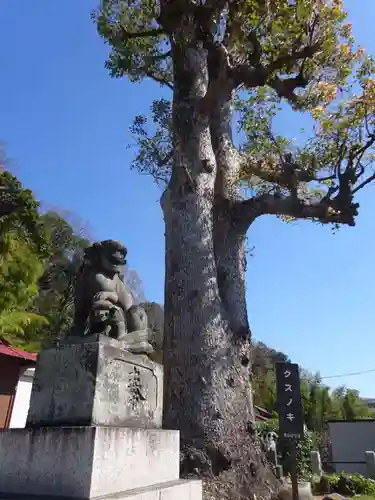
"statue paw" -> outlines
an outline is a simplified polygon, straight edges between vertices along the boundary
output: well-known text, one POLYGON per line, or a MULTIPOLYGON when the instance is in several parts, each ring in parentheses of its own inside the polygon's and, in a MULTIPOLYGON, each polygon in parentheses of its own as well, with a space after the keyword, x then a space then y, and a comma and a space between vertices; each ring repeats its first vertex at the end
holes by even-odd
POLYGON ((137 354, 150 354, 155 351, 154 350, 152 346, 147 342, 138 342, 140 343, 129 344, 127 345, 126 350, 127 350, 132 353, 137 354))
POLYGON ((150 343, 148 341, 149 334, 148 330, 141 330, 139 331, 134 331, 128 333, 120 339, 121 338, 117 339, 122 342, 124 348, 130 352, 135 353, 143 353, 148 354, 153 352, 154 350, 150 343))

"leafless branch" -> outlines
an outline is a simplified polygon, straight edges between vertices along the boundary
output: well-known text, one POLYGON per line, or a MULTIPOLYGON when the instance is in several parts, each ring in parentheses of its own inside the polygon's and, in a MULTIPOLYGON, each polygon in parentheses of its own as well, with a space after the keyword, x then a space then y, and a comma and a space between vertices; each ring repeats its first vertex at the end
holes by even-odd
POLYGON ((352 194, 354 194, 370 183, 375 180, 375 174, 373 174, 370 176, 357 186, 352 190, 352 194))

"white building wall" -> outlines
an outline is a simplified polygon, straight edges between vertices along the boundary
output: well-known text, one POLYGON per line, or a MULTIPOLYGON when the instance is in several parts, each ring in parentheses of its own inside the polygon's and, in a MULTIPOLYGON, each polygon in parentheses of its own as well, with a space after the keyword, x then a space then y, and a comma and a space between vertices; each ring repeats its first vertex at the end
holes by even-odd
POLYGON ((350 473, 359 473, 366 476, 367 472, 365 464, 365 451, 375 451, 375 419, 371 420, 366 420, 344 421, 332 421, 328 422, 329 436, 331 440, 331 446, 332 464, 337 473, 343 472, 350 473))
POLYGON ((31 393, 33 378, 35 370, 34 367, 26 370, 20 377, 18 383, 15 396, 11 418, 9 426, 11 428, 24 428, 26 424, 26 421, 29 408, 31 393))

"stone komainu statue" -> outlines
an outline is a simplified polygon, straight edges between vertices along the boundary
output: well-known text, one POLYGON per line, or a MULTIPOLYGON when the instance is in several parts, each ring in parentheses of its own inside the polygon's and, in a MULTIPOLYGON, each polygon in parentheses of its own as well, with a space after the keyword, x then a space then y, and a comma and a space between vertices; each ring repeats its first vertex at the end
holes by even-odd
MULTIPOLYGON (((127 249, 122 243, 111 240, 105 240, 94 244, 85 250, 82 264, 76 280, 75 293, 75 313, 73 325, 68 337, 77 336, 85 336, 91 334, 103 334, 119 340, 126 340, 130 338, 136 338, 131 336, 131 332, 143 332, 142 339, 148 336, 147 314, 141 306, 133 305, 132 295, 125 285, 122 279, 124 267, 126 263, 127 249)), ((141 339, 137 337, 138 344, 141 339)))

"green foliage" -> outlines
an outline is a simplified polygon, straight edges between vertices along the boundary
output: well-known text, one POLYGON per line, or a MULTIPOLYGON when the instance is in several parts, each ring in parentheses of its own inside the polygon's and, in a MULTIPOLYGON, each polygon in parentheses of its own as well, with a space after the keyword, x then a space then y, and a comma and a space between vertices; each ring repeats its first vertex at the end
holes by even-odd
MULTIPOLYGON (((227 51, 231 74, 242 74, 233 90, 237 91, 236 105, 237 127, 244 139, 240 149, 241 168, 231 180, 253 196, 272 195, 278 199, 298 196, 301 205, 291 210, 282 204, 275 214, 286 221, 304 218, 326 223, 353 225, 358 207, 352 196, 375 178, 371 168, 375 156, 375 68, 373 60, 356 44, 341 0, 300 0, 296 3, 285 0, 242 0, 238 2, 159 2, 155 0, 102 0, 93 17, 100 35, 111 48, 106 65, 113 77, 125 76, 136 82, 148 77, 169 88, 174 89, 174 70, 184 51, 179 49, 194 44, 193 37, 201 37, 209 52, 219 45, 227 51), (306 116, 313 135, 303 144, 297 144, 295 138, 273 132, 273 123, 284 107, 283 102, 291 103, 293 109, 306 116), (292 184, 280 174, 285 157, 291 155, 294 172, 299 172, 292 184), (345 188, 342 176, 344 171, 351 175, 350 186, 345 188), (301 210, 303 204, 319 206, 320 210, 301 210)), ((153 102, 151 111, 152 121, 143 116, 137 116, 132 127, 138 150, 133 166, 142 173, 149 173, 156 182, 168 182, 171 173, 173 144, 172 105, 164 98, 153 102)))
POLYGON ((44 261, 48 252, 45 232, 39 218, 38 211, 39 204, 35 199, 31 191, 24 188, 17 178, 4 169, 0 174, 0 319, 0 336, 11 343, 24 346, 28 345, 27 331, 45 325, 47 321, 45 317, 32 310, 33 301, 38 291, 38 281, 43 271, 44 261))
MULTIPOLYGON (((19 180, 8 171, 0 171, 0 245, 7 245, 3 240, 3 235, 6 235, 9 231, 26 240, 31 244, 35 246, 37 252, 45 257, 47 251, 45 233, 38 214, 39 203, 35 199, 31 191, 23 187, 19 180)), ((0 247, 0 252, 4 251, 0 247)))
POLYGON ((253 371, 252 384, 254 404, 266 409, 271 412, 276 409, 276 383, 274 366, 278 362, 287 362, 289 358, 283 353, 274 350, 268 347, 264 344, 260 342, 253 343, 252 358, 252 369, 253 371))
POLYGON ((14 232, 10 231, 2 236, 2 243, 0 255, 0 336, 11 343, 18 345, 24 345, 29 342, 25 336, 27 330, 36 328, 46 324, 47 320, 41 315, 32 312, 33 301, 38 291, 38 280, 43 271, 43 262, 33 246, 29 244, 14 232))
MULTIPOLYGON (((244 0, 225 11, 212 11, 212 24, 209 29, 213 30, 216 23, 216 31, 219 39, 224 36, 223 29, 226 24, 228 36, 227 45, 229 53, 237 64, 248 62, 258 63, 269 69, 268 83, 271 85, 277 75, 293 75, 300 70, 301 61, 303 61, 305 76, 310 82, 310 87, 306 93, 312 101, 313 85, 322 79, 342 84, 349 74, 357 54, 352 51, 353 40, 350 27, 345 22, 347 17, 339 1, 301 0, 292 3, 286 0, 275 0, 268 2, 261 0, 244 0), (298 51, 302 51, 303 47, 310 47, 298 57, 298 51), (259 46, 261 52, 254 55, 259 46), (253 53, 253 60, 248 56, 253 53)), ((168 8, 163 13, 157 0, 102 0, 99 9, 92 14, 99 33, 112 49, 106 64, 112 76, 127 76, 135 82, 145 77, 154 77, 163 81, 172 82, 170 41, 172 29, 179 30, 180 16, 192 17, 192 7, 188 5, 168 8)), ((205 7, 196 10, 195 17, 204 16, 205 7)))
POLYGON ((22 241, 18 235, 10 232, 2 236, 2 245, 0 257, 0 276, 1 281, 0 310, 11 308, 15 303, 28 305, 32 297, 38 292, 37 281, 43 270, 43 265, 35 251, 26 242, 22 241))
MULTIPOLYGON (((307 428, 311 431, 318 433, 324 431, 326 420, 373 418, 373 414, 371 410, 360 398, 358 391, 339 387, 331 391, 328 386, 322 385, 319 374, 313 375, 301 369, 300 375, 302 404, 307 428)), ((273 350, 261 343, 254 343, 253 350, 253 376, 252 383, 254 403, 272 413, 276 410, 276 394, 275 363, 279 361, 283 362, 288 361, 287 355, 273 350)))
MULTIPOLYGON (((339 486, 340 480, 344 479, 350 481, 350 486, 354 494, 359 495, 366 495, 371 497, 375 497, 375 481, 365 477, 359 474, 348 474, 343 473, 339 474, 335 474, 325 475, 323 479, 324 484, 328 484, 331 491, 339 493, 339 486)), ((318 493, 326 493, 325 491, 321 491, 317 490, 318 493)), ((318 483, 315 487, 316 488, 320 487, 318 483)))
POLYGON ((0 336, 14 345, 31 348, 28 332, 33 331, 46 325, 48 321, 44 316, 33 310, 33 304, 38 291, 38 281, 43 272, 44 262, 49 252, 46 234, 38 212, 39 204, 35 199, 31 191, 24 188, 18 179, 8 171, 0 171, 0 325, 0 336))
POLYGON ((40 348, 40 342, 36 339, 29 335, 29 331, 35 331, 43 327, 48 326, 48 320, 42 316, 31 312, 14 309, 15 310, 3 311, 0 314, 0 337, 14 346, 21 347, 27 351, 34 352, 40 348))
POLYGON ((38 284, 38 292, 34 304, 34 310, 48 319, 48 328, 40 327, 39 332, 41 345, 49 344, 67 332, 71 325, 73 317, 74 295, 74 289, 75 279, 80 266, 84 248, 88 247, 90 242, 75 230, 69 222, 61 215, 55 212, 48 212, 40 216, 48 238, 49 256, 46 262, 43 273, 38 284))
POLYGON ((168 182, 170 175, 172 164, 171 146, 172 142, 172 115, 171 104, 167 99, 154 100, 151 107, 151 123, 155 129, 153 136, 149 136, 149 121, 147 117, 140 115, 135 117, 133 124, 129 129, 135 139, 137 148, 137 154, 132 164, 132 168, 134 168, 142 174, 150 174, 156 183, 160 183, 164 184, 168 182))
POLYGON ((103 0, 100 7, 92 16, 97 25, 98 32, 111 46, 112 50, 106 65, 112 77, 119 77, 127 75, 131 81, 137 82, 143 78, 153 75, 154 79, 165 84, 172 79, 169 38, 159 27, 157 22, 158 12, 157 2, 152 0, 143 0, 139 1, 131 0, 120 1, 116 0, 103 0))

